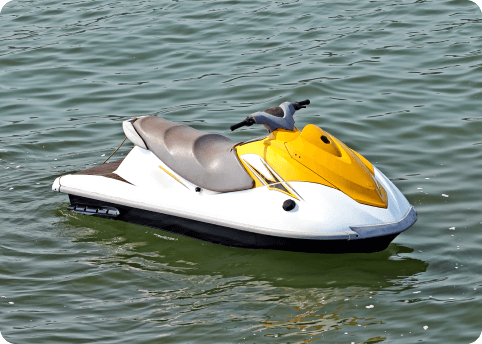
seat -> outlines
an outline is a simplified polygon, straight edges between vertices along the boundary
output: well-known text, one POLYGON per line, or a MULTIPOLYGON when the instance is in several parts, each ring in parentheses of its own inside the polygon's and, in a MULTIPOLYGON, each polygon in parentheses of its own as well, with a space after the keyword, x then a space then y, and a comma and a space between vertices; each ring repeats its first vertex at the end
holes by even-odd
POLYGON ((222 135, 208 133, 155 116, 148 116, 140 118, 133 123, 135 129, 144 141, 148 149, 166 164, 170 168, 180 176, 199 187, 218 192, 228 192, 249 189, 254 186, 254 181, 243 167, 237 157, 236 152, 232 149, 235 143, 222 135))

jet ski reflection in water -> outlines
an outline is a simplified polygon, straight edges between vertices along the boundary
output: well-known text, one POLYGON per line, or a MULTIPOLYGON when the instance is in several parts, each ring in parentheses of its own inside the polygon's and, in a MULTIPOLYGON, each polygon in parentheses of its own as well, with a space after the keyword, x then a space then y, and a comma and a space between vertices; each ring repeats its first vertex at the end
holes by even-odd
POLYGON ((310 104, 309 100, 291 103, 285 102, 279 106, 252 114, 240 123, 231 126, 231 130, 262 123, 269 133, 267 137, 236 143, 224 136, 204 132, 154 116, 149 116, 123 121, 123 128, 127 137, 135 146, 123 160, 94 167, 80 172, 59 177, 53 183, 52 190, 68 194, 71 204, 68 209, 77 213, 120 220, 161 229, 215 243, 238 247, 328 253, 383 251, 396 236, 413 225, 417 219, 417 213, 398 189, 381 172, 362 156, 316 125, 310 124, 300 130, 294 126, 294 113, 310 104))

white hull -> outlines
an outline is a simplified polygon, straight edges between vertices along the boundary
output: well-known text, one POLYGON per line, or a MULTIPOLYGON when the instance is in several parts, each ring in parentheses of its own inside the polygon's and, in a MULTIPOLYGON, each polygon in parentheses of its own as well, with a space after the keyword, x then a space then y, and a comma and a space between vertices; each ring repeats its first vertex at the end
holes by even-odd
POLYGON ((172 171, 150 151, 135 146, 114 173, 126 180, 122 181, 95 175, 67 175, 57 178, 52 187, 56 191, 104 202, 205 223, 235 229, 247 234, 252 233, 283 238, 314 240, 355 240, 375 238, 389 235, 394 236, 410 227, 416 220, 416 213, 403 195, 379 170, 375 168, 375 177, 387 192, 388 208, 382 208, 360 204, 339 190, 319 184, 304 182, 290 181, 289 185, 300 197, 292 211, 285 211, 282 206, 283 202, 291 197, 286 194, 264 186, 242 191, 219 193, 206 190, 196 191, 196 186, 187 181, 172 171))

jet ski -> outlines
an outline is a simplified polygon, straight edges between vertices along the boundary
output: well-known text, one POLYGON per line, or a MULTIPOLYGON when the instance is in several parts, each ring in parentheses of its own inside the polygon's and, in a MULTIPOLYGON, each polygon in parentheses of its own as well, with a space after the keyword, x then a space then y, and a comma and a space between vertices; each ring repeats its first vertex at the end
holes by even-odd
POLYGON ((126 137, 135 145, 124 159, 104 164, 79 172, 58 177, 52 185, 52 190, 69 194, 70 204, 67 209, 76 213, 131 222, 223 245, 249 248, 328 253, 371 252, 384 250, 395 237, 413 225, 417 219, 417 212, 393 183, 364 157, 318 126, 309 123, 301 131, 295 126, 294 113, 310 104, 309 100, 297 102, 285 102, 278 106, 254 113, 229 129, 235 130, 244 126, 263 125, 268 132, 267 136, 237 143, 222 135, 205 132, 155 116, 146 116, 127 120, 122 123, 126 137))

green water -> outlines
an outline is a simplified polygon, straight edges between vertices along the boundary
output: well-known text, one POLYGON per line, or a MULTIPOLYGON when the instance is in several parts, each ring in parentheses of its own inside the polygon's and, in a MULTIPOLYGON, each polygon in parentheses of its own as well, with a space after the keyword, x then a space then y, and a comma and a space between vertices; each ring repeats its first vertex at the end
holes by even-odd
MULTIPOLYGON (((11 0, 0 13, 0 332, 10 343, 463 343, 473 343, 482 331, 481 179, 482 163, 482 12, 469 0, 413 1, 255 1, 11 0), (296 125, 301 128, 310 122, 320 126, 368 158, 398 186, 418 211, 419 219, 415 226, 400 235, 385 251, 372 254, 330 255, 248 250, 224 247, 136 225, 79 215, 67 211, 68 196, 50 191, 55 177, 99 164, 123 141, 121 121, 132 116, 157 115, 240 141, 263 135, 264 128, 251 127, 232 133, 227 129, 251 113, 287 101, 311 99, 312 105, 296 114, 296 125)), ((119 158, 130 150, 129 144, 116 153, 119 158)))

